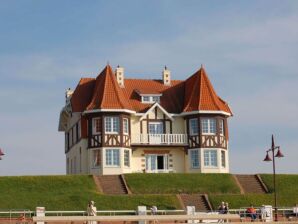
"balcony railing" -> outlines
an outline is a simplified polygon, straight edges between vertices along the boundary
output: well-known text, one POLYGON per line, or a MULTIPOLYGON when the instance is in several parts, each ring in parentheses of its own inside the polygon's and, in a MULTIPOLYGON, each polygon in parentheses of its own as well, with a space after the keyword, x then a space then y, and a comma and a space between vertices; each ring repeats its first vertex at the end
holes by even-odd
POLYGON ((136 135, 132 135, 132 144, 139 144, 158 145, 186 145, 187 143, 187 135, 185 134, 134 134, 136 135))

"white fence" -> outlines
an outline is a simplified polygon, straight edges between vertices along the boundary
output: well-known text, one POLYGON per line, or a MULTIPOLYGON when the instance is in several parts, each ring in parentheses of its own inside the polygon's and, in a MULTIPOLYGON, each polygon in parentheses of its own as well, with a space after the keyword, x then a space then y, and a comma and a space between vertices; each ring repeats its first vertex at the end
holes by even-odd
POLYGON ((187 134, 134 134, 136 135, 132 135, 132 144, 145 144, 160 145, 158 144, 165 145, 179 145, 179 144, 183 145, 187 144, 187 134))

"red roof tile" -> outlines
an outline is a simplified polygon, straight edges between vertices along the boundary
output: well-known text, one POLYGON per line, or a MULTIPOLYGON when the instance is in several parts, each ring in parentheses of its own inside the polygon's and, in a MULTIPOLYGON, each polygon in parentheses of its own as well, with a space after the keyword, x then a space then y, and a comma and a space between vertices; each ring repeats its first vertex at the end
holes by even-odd
POLYGON ((112 70, 112 69, 108 64, 103 71, 97 77, 92 99, 90 103, 87 107, 87 110, 102 109, 131 109, 131 107, 124 96, 123 92, 117 82, 115 75, 112 70))
POLYGON ((200 110, 215 111, 223 111, 232 114, 230 109, 226 103, 219 97, 217 95, 204 69, 202 68, 185 81, 176 80, 172 80, 170 86, 164 85, 162 80, 127 79, 124 80, 124 86, 122 89, 118 84, 116 78, 109 64, 98 76, 96 79, 81 79, 72 97, 72 107, 77 111, 100 109, 126 109, 138 112, 146 112, 151 106, 151 104, 145 104, 141 102, 141 98, 139 94, 162 94, 160 101, 160 105, 170 113, 176 113, 196 111, 200 110))
POLYGON ((75 112, 80 112, 84 111, 90 102, 92 98, 94 86, 95 84, 95 79, 93 78, 81 78, 73 94, 72 93, 71 101, 72 111, 75 112))
POLYGON ((223 111, 232 114, 230 109, 226 102, 219 97, 217 95, 203 67, 199 70, 185 81, 185 96, 183 112, 198 111, 198 110, 217 111, 223 111))

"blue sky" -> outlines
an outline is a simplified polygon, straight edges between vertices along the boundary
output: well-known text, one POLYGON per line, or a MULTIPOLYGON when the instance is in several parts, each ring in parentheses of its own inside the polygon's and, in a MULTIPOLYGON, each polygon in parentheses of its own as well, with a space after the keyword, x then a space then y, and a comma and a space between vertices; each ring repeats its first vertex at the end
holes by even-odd
POLYGON ((266 150, 270 145, 270 137, 273 132, 276 136, 276 144, 280 145, 286 157, 278 161, 277 171, 284 173, 298 173, 297 159, 298 155, 298 120, 298 72, 297 68, 298 48, 298 1, 259 1, 149 1, 141 0, 131 1, 24 1, 2 0, 0 6, 0 145, 7 155, 0 162, 0 175, 65 174, 64 135, 57 131, 59 112, 64 103, 64 90, 69 87, 74 88, 81 77, 94 77, 101 71, 108 61, 114 67, 119 64, 125 67, 126 77, 151 78, 160 79, 163 66, 168 65, 174 79, 184 79, 194 73, 203 63, 218 94, 230 104, 234 113, 229 123, 230 133, 230 164, 232 173, 254 173, 271 172, 271 164, 262 162, 266 150))

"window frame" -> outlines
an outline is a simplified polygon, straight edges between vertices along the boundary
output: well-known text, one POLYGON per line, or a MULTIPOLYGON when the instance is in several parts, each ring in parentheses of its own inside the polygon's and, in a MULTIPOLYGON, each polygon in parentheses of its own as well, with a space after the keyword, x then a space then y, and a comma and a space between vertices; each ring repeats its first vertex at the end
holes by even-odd
POLYGON ((99 168, 101 165, 101 151, 99 150, 92 150, 92 168, 99 168))
POLYGON ((201 118, 201 130, 202 134, 207 135, 216 135, 217 133, 217 119, 215 118, 201 118), (214 126, 215 124, 214 129, 215 129, 214 132, 211 132, 211 120, 214 121, 214 126), (205 126, 206 125, 208 126, 205 126))
POLYGON ((219 133, 221 136, 225 136, 225 129, 224 126, 225 128, 224 120, 225 119, 219 119, 219 133))
POLYGON ((192 118, 190 119, 189 120, 189 132, 190 136, 194 136, 199 134, 199 129, 198 131, 199 127, 198 125, 199 121, 198 123, 198 118, 192 118), (192 132, 194 131, 192 128, 192 121, 196 121, 196 132, 192 132))
POLYGON ((101 133, 102 132, 97 130, 101 130, 102 126, 101 128, 102 124, 101 126, 102 122, 102 119, 98 117, 94 117, 96 118, 92 118, 92 135, 96 135, 101 134, 101 133), (99 127, 97 126, 98 124, 99 126, 99 127))
POLYGON ((128 118, 123 118, 123 134, 125 135, 129 135, 129 122, 128 118))
POLYGON ((106 167, 120 167, 120 149, 105 149, 105 163, 106 167), (109 160, 112 163, 108 163, 109 160), (108 157, 109 155, 110 159, 108 157), (111 153, 110 155, 108 154, 111 153))
POLYGON ((120 132, 120 117, 118 116, 108 116, 104 117, 104 129, 106 134, 119 134, 120 132), (108 119, 110 119, 110 129, 111 127, 110 131, 107 131, 107 127, 108 119), (114 125, 118 124, 117 125, 117 126, 114 125), (116 122, 117 120, 117 124, 116 122), (115 130, 116 129, 118 130, 115 130))
POLYGON ((200 169, 200 150, 198 149, 191 149, 190 152, 190 165, 191 169, 200 169), (197 162, 197 165, 195 166, 194 167, 194 162, 197 162), (193 155, 195 154, 196 154, 194 158, 193 155), (196 160, 198 161, 193 161, 196 160))
POLYGON ((124 151, 124 157, 123 155, 124 159, 123 158, 124 161, 124 166, 126 167, 130 167, 130 150, 126 149, 124 151))
POLYGON ((215 149, 204 149, 204 167, 213 168, 218 168, 218 159, 217 150, 215 149), (213 160, 212 158, 212 154, 215 155, 215 160, 213 160), (215 161, 215 166, 213 163, 215 161))

